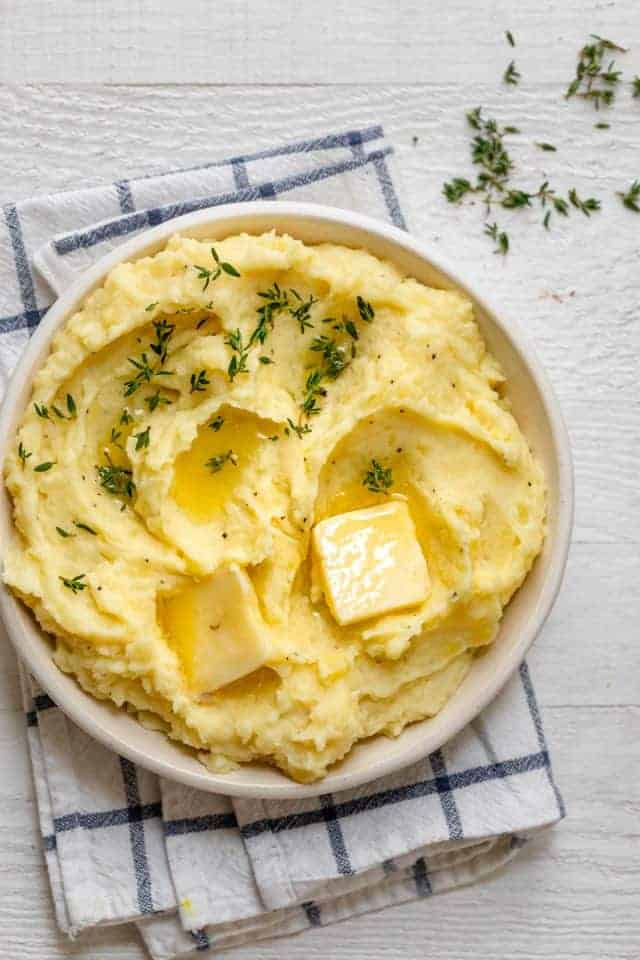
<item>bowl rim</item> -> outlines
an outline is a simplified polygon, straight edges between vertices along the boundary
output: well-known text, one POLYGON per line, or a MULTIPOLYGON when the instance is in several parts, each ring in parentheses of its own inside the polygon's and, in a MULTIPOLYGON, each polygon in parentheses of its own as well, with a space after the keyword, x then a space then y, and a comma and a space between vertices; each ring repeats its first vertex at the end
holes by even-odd
MULTIPOLYGON (((557 507, 556 534, 533 612, 515 642, 504 654, 499 670, 482 691, 463 709, 454 729, 444 736, 429 739, 428 734, 410 748, 397 749, 402 737, 389 741, 389 751, 364 771, 331 772, 315 783, 238 783, 225 774, 215 774, 202 765, 202 771, 175 769, 170 762, 150 754, 126 740, 101 720, 100 710, 86 712, 87 698, 102 708, 103 704, 84 691, 76 681, 71 685, 38 639, 30 638, 17 617, 22 603, 0 580, 0 614, 17 655, 64 713, 95 740, 158 775, 198 789, 230 796, 270 799, 301 799, 357 787, 420 761, 457 734, 492 701, 524 658, 551 611, 561 585, 567 561, 573 523, 574 501, 573 467, 568 433, 554 390, 526 334, 512 318, 507 318, 481 285, 467 283, 447 257, 427 243, 390 224, 353 211, 315 203, 267 200, 219 205, 175 218, 139 233, 99 258, 58 296, 31 337, 12 374, 0 410, 0 465, 4 460, 15 424, 17 408, 27 380, 30 385, 41 362, 40 358, 58 328, 119 262, 144 256, 146 250, 167 240, 171 236, 210 223, 213 230, 219 221, 237 220, 236 234, 243 231, 242 220, 260 217, 273 220, 273 227, 278 230, 278 221, 298 218, 323 224, 346 226, 377 237, 434 268, 481 307, 508 342, 534 381, 548 422, 557 475, 557 507)), ((0 488, 4 490, 4 474, 0 471, 0 488)))

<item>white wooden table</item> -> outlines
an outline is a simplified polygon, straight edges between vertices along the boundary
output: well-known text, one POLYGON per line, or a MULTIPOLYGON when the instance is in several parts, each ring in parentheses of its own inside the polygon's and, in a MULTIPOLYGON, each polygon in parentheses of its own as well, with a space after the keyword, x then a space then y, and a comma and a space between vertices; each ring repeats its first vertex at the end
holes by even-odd
MULTIPOLYGON (((563 403, 573 442, 578 487, 575 536, 563 593, 530 659, 569 816, 548 838, 532 844, 508 869, 481 885, 294 938, 237 951, 239 958, 456 958, 540 958, 594 960, 640 957, 640 629, 640 454, 640 216, 625 210, 614 193, 640 177, 640 99, 631 100, 628 81, 607 116, 611 129, 596 131, 593 108, 561 96, 574 71, 576 51, 590 31, 612 38, 632 49, 619 60, 627 81, 640 72, 640 14, 636 0, 519 0, 448 0, 447 4, 396 0, 325 0, 322 4, 273 0, 184 0, 173 4, 144 0, 0 0, 0 201, 209 159, 295 137, 382 121, 398 150, 413 231, 437 243, 473 277, 491 278, 499 297, 533 336, 563 403), (468 171, 464 110, 479 105, 524 130, 516 153, 522 182, 533 183, 547 173, 561 187, 601 198, 603 210, 588 220, 577 214, 545 236, 533 214, 514 214, 509 229, 513 249, 506 261, 494 256, 481 230, 480 211, 454 209, 441 198, 442 180, 468 171), (523 76, 519 87, 504 88, 500 76, 513 56, 523 76), (532 145, 539 139, 557 144, 558 153, 542 153, 532 145), (512 29, 518 46, 508 48, 504 30, 512 29)), ((145 955, 133 932, 111 930, 69 944, 55 929, 39 840, 13 653, 3 642, 0 699, 0 956, 7 959, 137 960, 145 955)))

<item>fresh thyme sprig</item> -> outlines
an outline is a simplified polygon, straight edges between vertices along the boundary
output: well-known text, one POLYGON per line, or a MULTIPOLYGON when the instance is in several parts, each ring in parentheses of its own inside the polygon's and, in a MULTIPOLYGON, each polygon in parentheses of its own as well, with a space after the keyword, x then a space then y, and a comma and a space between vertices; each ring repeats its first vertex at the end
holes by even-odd
POLYGON ((302 413, 308 417, 316 415, 320 412, 320 408, 318 404, 318 398, 324 398, 327 392, 323 385, 324 374, 321 369, 314 369, 308 375, 305 384, 304 394, 301 406, 302 413))
POLYGON ((147 353, 143 351, 139 359, 129 357, 128 362, 136 369, 136 374, 124 384, 124 396, 127 397, 132 395, 145 384, 150 382, 155 377, 171 375, 173 371, 168 371, 163 369, 168 356, 168 348, 169 342, 175 330, 175 326, 163 320, 153 322, 156 339, 149 344, 150 350, 158 357, 158 362, 152 366, 147 353))
POLYGON ((592 34, 588 39, 593 42, 587 42, 579 52, 575 78, 571 82, 565 94, 566 99, 577 96, 593 103, 597 110, 602 105, 608 106, 612 104, 615 98, 615 88, 620 83, 621 71, 615 69, 615 63, 612 59, 605 67, 604 62, 605 54, 609 51, 625 53, 626 49, 605 38, 592 34))
MULTIPOLYGON (((487 216, 496 203, 508 210, 530 208, 536 199, 545 210, 542 222, 544 228, 549 229, 552 212, 567 217, 570 211, 570 204, 588 216, 593 212, 600 209, 600 203, 596 198, 581 199, 574 188, 569 194, 568 200, 562 197, 545 180, 535 192, 512 186, 511 175, 514 164, 504 142, 505 134, 517 132, 517 128, 510 126, 500 127, 495 120, 485 120, 479 107, 465 114, 469 124, 476 132, 471 143, 471 161, 481 168, 474 183, 463 177, 456 177, 442 185, 444 197, 451 203, 460 203, 465 197, 479 194, 484 203, 487 216)), ((509 236, 497 224, 486 219, 484 233, 494 241, 497 253, 505 254, 510 250, 509 236)), ((553 152, 556 148, 551 144, 542 142, 537 144, 540 149, 553 152)))
POLYGON ((338 343, 336 339, 324 335, 314 338, 309 349, 313 352, 320 353, 323 359, 322 377, 335 380, 340 373, 349 365, 353 356, 353 352, 354 348, 350 351, 344 346, 338 343))
POLYGON ((43 404, 39 404, 36 402, 34 402, 34 408, 37 415, 42 419, 50 419, 49 412, 47 406, 43 404))
MULTIPOLYGON (((284 428, 284 432, 288 437, 291 432, 295 433, 300 440, 306 434, 310 433, 312 428, 309 424, 295 424, 291 418, 287 418, 287 424, 289 425, 284 428)), ((273 437, 269 439, 277 439, 277 437, 273 437)))
POLYGON ((87 585, 83 581, 87 574, 82 573, 72 578, 67 578, 60 576, 59 577, 65 587, 71 590, 75 594, 85 589, 87 585))
POLYGON ((105 453, 107 465, 97 465, 95 467, 101 486, 111 494, 115 496, 124 496, 130 498, 134 496, 136 490, 136 486, 132 478, 132 472, 130 469, 114 465, 107 452, 105 453))
POLYGON ((617 194, 621 199, 625 207, 633 212, 640 213, 640 179, 634 181, 626 192, 618 192, 617 194))
POLYGON ((506 69, 503 75, 503 82, 508 85, 517 85, 521 78, 521 74, 517 69, 514 60, 511 60, 506 69))
POLYGON ((225 339, 225 344, 230 347, 233 353, 228 366, 228 376, 232 382, 239 373, 248 373, 247 362, 249 351, 249 346, 244 344, 242 333, 238 327, 235 330, 230 332, 225 339))
POLYGON ((226 464, 230 463, 237 467, 238 460, 232 449, 229 449, 223 454, 213 456, 206 461, 205 465, 212 473, 216 473, 223 469, 226 464))
POLYGON ((393 484, 393 476, 391 467, 383 467, 381 463, 375 459, 371 459, 369 469, 365 472, 362 483, 370 492, 381 493, 389 489, 393 484))
POLYGON ((22 442, 20 441, 18 445, 18 455, 24 467, 28 458, 32 456, 31 452, 27 451, 22 442))
POLYGON ((291 288, 290 292, 298 301, 298 307, 289 306, 289 311, 292 317, 299 325, 300 333, 304 335, 305 329, 314 327, 310 319, 310 312, 311 308, 318 300, 311 294, 306 301, 301 296, 295 289, 291 288))
POLYGON ((216 266, 210 269, 199 265, 193 265, 198 274, 198 278, 204 281, 202 290, 206 291, 211 283, 215 282, 221 274, 223 272, 232 277, 240 277, 241 275, 237 269, 230 263, 225 261, 221 261, 213 245, 211 248, 211 254, 216 266))

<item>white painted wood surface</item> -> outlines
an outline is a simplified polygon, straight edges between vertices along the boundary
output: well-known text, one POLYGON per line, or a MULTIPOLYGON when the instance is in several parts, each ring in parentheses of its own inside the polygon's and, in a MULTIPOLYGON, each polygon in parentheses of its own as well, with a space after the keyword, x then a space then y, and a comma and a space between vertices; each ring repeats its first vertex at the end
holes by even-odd
MULTIPOLYGON (((273 0, 184 0, 179 4, 141 0, 0 0, 0 201, 205 160, 307 134, 381 122, 397 147, 413 231, 436 242, 474 278, 493 285, 508 311, 528 328, 560 394, 571 433, 576 464, 577 504, 575 539, 562 595, 530 659, 569 816, 549 837, 531 845, 507 870, 480 885, 298 937, 237 951, 236 957, 414 960, 476 957, 569 960, 636 960, 640 954, 640 644, 637 637, 640 608, 640 217, 624 210, 615 194, 640 175, 640 100, 632 100, 627 83, 607 116, 611 129, 595 130, 598 115, 579 102, 565 103, 561 95, 574 69, 576 51, 589 31, 608 36, 632 48, 620 61, 627 81, 640 71, 640 16, 636 0, 519 0, 451 0, 446 4, 413 0, 326 0, 322 4, 273 0), (524 131, 514 151, 521 182, 535 186, 548 174, 558 186, 601 198, 604 211, 588 220, 577 215, 545 236, 533 213, 513 214, 509 228, 513 250, 505 262, 493 256, 477 211, 450 208, 440 196, 442 179, 468 171, 464 110, 480 104, 524 131), (519 87, 506 89, 499 79, 512 56, 524 76, 519 87), (532 145, 539 139, 554 142, 558 153, 542 153, 532 145), (505 28, 516 34, 515 51, 503 40, 505 28)), ((0 643, 0 957, 30 960, 141 960, 144 951, 131 931, 110 929, 70 944, 56 932, 39 843, 13 653, 0 643)))

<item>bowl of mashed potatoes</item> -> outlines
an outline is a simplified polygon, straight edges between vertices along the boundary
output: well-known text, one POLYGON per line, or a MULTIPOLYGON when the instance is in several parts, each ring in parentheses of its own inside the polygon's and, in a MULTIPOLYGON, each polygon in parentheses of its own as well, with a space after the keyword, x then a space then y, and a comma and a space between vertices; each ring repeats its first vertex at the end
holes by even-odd
POLYGON ((518 665, 551 609, 564 571, 572 517, 572 477, 568 440, 553 392, 523 335, 433 251, 395 228, 338 209, 268 201, 199 212, 142 233, 102 259, 56 302, 34 335, 13 377, 2 411, 2 615, 19 656, 70 718, 111 748, 161 774, 199 788, 233 795, 303 797, 352 787, 417 761, 460 731, 491 699, 518 665))

